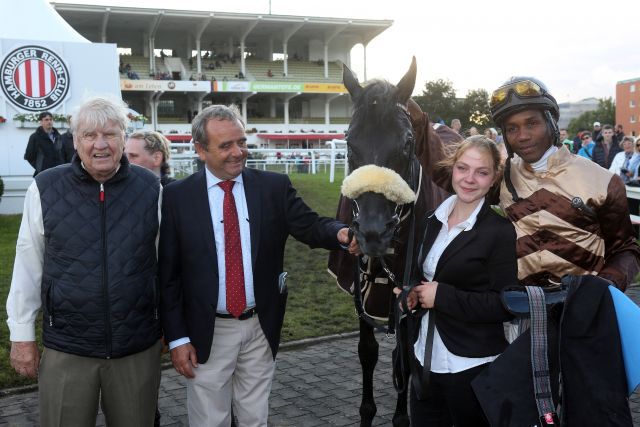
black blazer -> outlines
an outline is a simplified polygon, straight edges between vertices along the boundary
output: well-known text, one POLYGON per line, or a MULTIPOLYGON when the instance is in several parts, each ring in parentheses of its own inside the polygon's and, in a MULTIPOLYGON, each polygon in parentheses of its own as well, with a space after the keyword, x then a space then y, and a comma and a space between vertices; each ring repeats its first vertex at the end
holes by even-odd
MULTIPOLYGON (((205 169, 187 178, 167 185, 163 191, 162 216, 159 247, 159 275, 161 294, 161 317, 165 338, 168 342, 184 337, 189 337, 196 350, 198 362, 203 363, 208 360, 213 337, 218 294, 218 271, 215 244, 206 185, 205 169)), ((275 358, 279 343, 287 295, 279 293, 278 276, 282 272, 285 243, 289 234, 312 247, 338 249, 337 232, 345 225, 332 219, 319 217, 297 195, 287 175, 247 169, 242 174, 250 222, 251 253, 255 299, 260 323, 275 358)))
MULTIPOLYGON (((493 212, 486 200, 477 217, 477 221, 471 230, 462 232, 447 246, 438 262, 433 280, 438 282, 434 306, 435 324, 447 349, 454 354, 465 357, 485 357, 502 353, 508 344, 504 335, 503 322, 511 319, 510 314, 503 308, 500 298, 500 289, 509 286, 517 286, 516 232, 510 221, 493 212)), ((443 225, 431 211, 427 218, 427 224, 422 244, 418 253, 418 259, 413 271, 414 284, 423 279, 422 266, 443 225)), ((414 316, 414 321, 419 322, 422 317, 414 316)), ((419 330, 416 324, 416 334, 419 330)))

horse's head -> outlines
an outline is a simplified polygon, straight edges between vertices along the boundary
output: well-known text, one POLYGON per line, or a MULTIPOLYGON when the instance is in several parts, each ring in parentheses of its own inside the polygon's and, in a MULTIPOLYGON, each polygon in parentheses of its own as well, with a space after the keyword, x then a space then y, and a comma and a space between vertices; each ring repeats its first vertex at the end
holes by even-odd
POLYGON ((384 81, 376 80, 362 87, 349 69, 345 66, 343 72, 344 83, 354 103, 352 119, 348 130, 347 139, 349 168, 352 172, 344 181, 342 193, 354 201, 354 214, 352 227, 363 253, 370 256, 383 256, 390 245, 395 229, 398 224, 401 205, 415 201, 411 187, 413 176, 419 172, 413 167, 414 149, 414 135, 406 105, 414 88, 416 76, 416 63, 414 58, 408 71, 396 86, 384 81))

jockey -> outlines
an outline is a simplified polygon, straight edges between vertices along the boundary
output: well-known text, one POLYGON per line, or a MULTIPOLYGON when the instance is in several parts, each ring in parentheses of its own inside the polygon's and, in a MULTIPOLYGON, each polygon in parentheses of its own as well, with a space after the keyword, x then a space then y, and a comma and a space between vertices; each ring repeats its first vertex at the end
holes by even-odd
POLYGON ((504 178, 500 190, 500 205, 517 230, 518 277, 522 285, 558 286, 563 275, 598 275, 624 291, 640 270, 640 253, 630 220, 625 187, 620 178, 593 162, 570 153, 560 142, 558 126, 559 106, 542 81, 529 77, 512 77, 492 93, 490 104, 493 120, 502 130, 508 153, 504 178))
MULTIPOLYGON (((569 295, 563 305, 556 305, 549 316, 536 316, 529 336, 519 338, 475 380, 473 386, 485 413, 492 423, 507 426, 533 425, 552 426, 605 425, 632 426, 627 394, 626 360, 623 364, 619 322, 609 289, 610 284, 624 291, 640 270, 640 251, 631 226, 624 184, 620 178, 588 159, 572 154, 560 141, 558 128, 559 106, 542 81, 528 77, 513 77, 493 92, 490 103, 493 120, 502 130, 508 154, 499 196, 500 205, 517 231, 516 252, 518 263, 518 278, 522 285, 558 289, 562 276, 570 275, 565 282, 569 295), (562 375, 562 405, 558 408, 558 391, 562 375)), ((534 306, 544 300, 539 297, 528 301, 534 306)), ((528 289, 527 293, 537 293, 536 289, 528 289)))

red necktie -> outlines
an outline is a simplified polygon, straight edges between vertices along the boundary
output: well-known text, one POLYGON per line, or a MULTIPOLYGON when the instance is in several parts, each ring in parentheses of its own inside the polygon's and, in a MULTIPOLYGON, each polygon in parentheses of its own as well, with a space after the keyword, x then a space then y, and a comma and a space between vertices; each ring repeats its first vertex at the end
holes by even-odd
POLYGON ((239 317, 246 307, 242 251, 238 218, 234 197, 232 191, 235 181, 224 181, 217 184, 224 190, 223 211, 223 218, 225 241, 225 263, 226 285, 226 303, 227 311, 235 317, 239 317))

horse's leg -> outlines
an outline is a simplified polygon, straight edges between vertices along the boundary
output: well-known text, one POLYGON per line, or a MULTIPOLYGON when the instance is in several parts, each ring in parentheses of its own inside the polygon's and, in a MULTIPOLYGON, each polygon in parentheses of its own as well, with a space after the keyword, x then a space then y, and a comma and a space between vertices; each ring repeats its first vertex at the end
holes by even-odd
MULTIPOLYGON (((392 423, 394 427, 410 427, 410 421, 407 409, 408 388, 409 384, 405 389, 397 395, 397 402, 394 415, 392 419, 392 423)), ((409 380, 408 375, 405 381, 409 380)))
POLYGON ((379 347, 374 335, 374 331, 372 327, 364 321, 360 320, 358 351, 359 358, 362 369, 363 387, 362 399, 359 411, 361 418, 361 427, 370 427, 377 410, 374 400, 373 391, 373 374, 378 359, 379 347))

